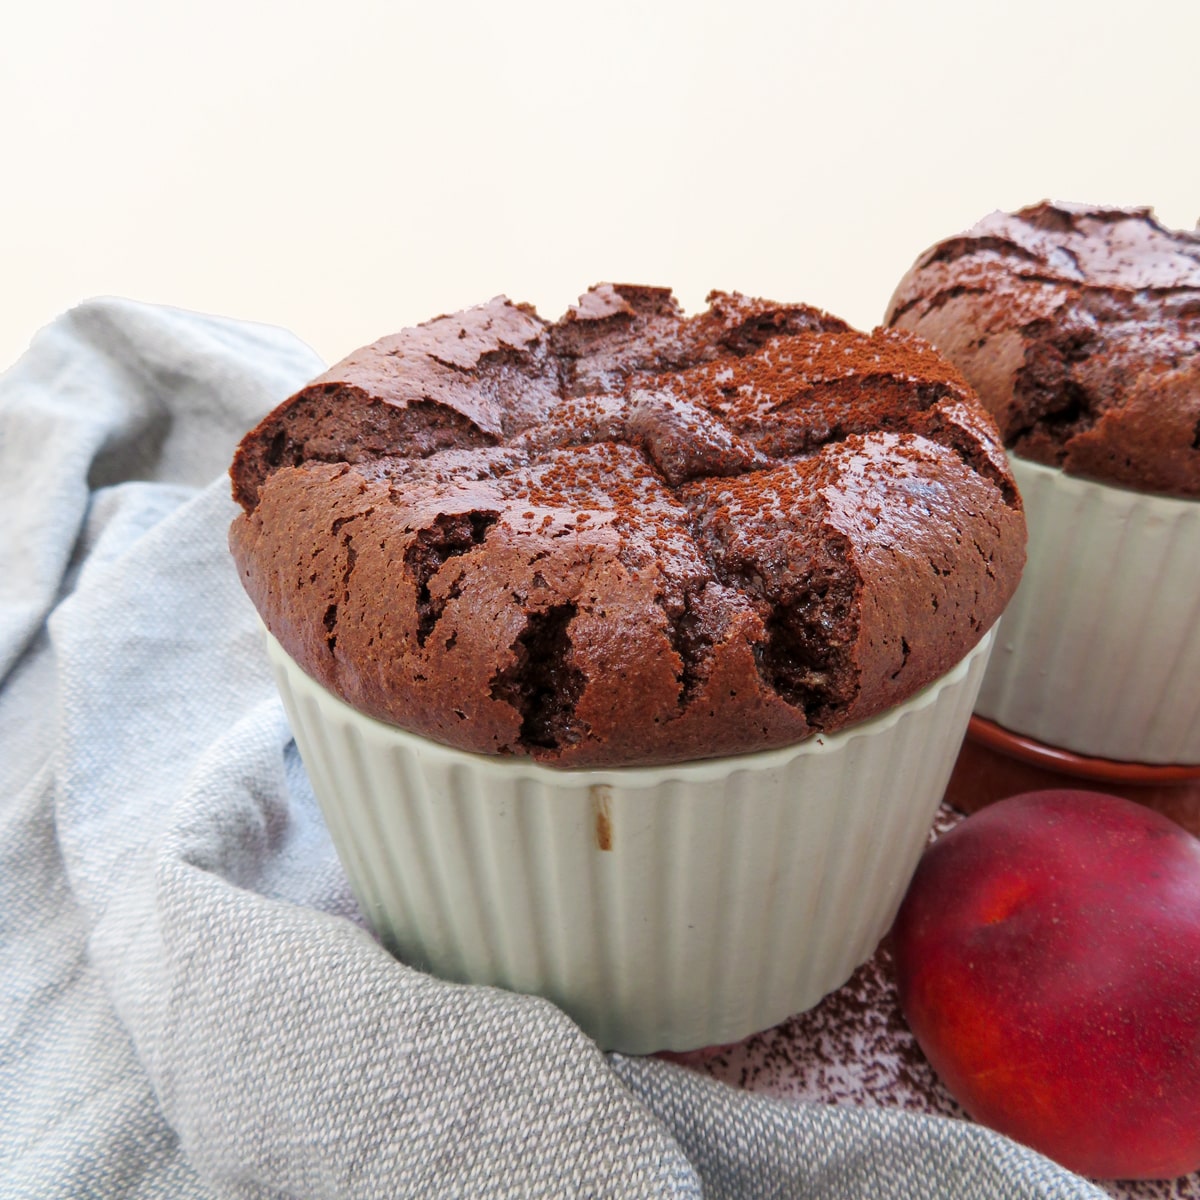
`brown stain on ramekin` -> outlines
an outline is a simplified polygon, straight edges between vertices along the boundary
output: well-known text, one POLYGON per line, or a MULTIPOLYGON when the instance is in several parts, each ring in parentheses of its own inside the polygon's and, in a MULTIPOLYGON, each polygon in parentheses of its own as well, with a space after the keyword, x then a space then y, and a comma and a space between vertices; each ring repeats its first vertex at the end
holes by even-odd
POLYGON ((607 785, 592 785, 589 790, 595 815, 595 838, 598 849, 602 851, 611 851, 613 833, 611 815, 611 787, 607 785))

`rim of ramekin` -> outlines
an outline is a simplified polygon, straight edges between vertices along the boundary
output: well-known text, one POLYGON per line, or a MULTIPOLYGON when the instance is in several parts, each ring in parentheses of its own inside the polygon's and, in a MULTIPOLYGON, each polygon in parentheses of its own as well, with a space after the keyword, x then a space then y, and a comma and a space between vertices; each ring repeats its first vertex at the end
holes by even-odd
POLYGON ((1055 482, 1081 488, 1100 488, 1110 491, 1125 493, 1131 498, 1161 503, 1170 506, 1194 506, 1200 503, 1200 496, 1193 497, 1181 496, 1150 490, 1142 490, 1127 485, 1069 472, 1062 467, 1048 465, 1023 456, 1010 449, 1006 453, 1010 461, 1019 464, 1020 468, 1052 477, 1055 482))
POLYGON ((632 788, 656 786, 666 780, 704 780, 727 774, 732 770, 767 770, 780 767, 799 756, 839 753, 850 741, 888 730, 910 712, 917 712, 934 703, 941 689, 964 679, 977 655, 987 654, 996 631, 995 622, 952 668, 908 697, 882 712, 830 733, 817 733, 799 742, 761 751, 649 766, 551 767, 523 757, 493 756, 451 747, 358 711, 306 672, 263 625, 269 654, 290 667, 343 721, 356 723, 367 734, 446 761, 474 763, 478 768, 493 770, 551 783, 614 784, 632 788))
POLYGON ((1089 756, 1049 745, 1029 736, 1013 732, 988 719, 973 713, 968 724, 967 737, 992 750, 1031 765, 1100 782, 1151 785, 1187 784, 1200 779, 1200 764, 1151 764, 1089 756))

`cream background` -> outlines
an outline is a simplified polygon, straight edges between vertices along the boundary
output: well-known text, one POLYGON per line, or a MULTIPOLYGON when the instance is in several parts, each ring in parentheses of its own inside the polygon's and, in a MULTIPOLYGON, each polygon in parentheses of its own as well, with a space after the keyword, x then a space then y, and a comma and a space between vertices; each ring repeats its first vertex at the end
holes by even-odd
POLYGON ((556 316, 591 281, 613 279, 671 284, 690 309, 714 286, 819 304, 863 326, 878 321, 896 281, 920 250, 991 211, 1052 197, 1155 206, 1166 223, 1192 228, 1200 211, 1200 0, 1151 4, 998 2, 653 3, 435 3, 118 0, 6 4, 0 63, 0 368, 12 362, 38 327, 83 297, 111 293, 289 326, 329 359, 392 329, 505 292, 556 316))

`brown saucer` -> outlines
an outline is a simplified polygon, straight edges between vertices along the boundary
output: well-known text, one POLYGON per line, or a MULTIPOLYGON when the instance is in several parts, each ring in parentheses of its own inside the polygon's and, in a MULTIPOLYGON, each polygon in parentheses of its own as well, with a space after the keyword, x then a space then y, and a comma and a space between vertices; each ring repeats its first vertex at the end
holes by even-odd
POLYGON ((1125 762, 1081 756, 1011 732, 984 718, 972 715, 968 731, 945 794, 945 802, 967 814, 1006 797, 1024 792, 1054 788, 1082 788, 1115 794, 1156 809, 1200 837, 1200 765, 1160 765, 1125 762))

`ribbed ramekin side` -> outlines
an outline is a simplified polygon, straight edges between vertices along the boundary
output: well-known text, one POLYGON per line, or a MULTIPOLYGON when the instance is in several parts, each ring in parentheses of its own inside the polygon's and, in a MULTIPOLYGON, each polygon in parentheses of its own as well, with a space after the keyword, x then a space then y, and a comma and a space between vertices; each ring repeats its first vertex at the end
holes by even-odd
POLYGON ((1200 502, 1148 495, 1075 478, 1056 470, 1014 458, 1012 466, 1025 502, 1030 532, 1028 562, 1020 585, 1004 617, 1001 632, 975 711, 1009 730, 1075 753, 1132 762, 1200 763, 1200 502))
POLYGON ((987 649, 987 640, 960 666, 905 705, 859 727, 781 751, 672 767, 560 773, 525 762, 463 754, 356 714, 280 657, 280 686, 332 836, 368 919, 403 960, 442 976, 540 994, 560 1005, 603 1046, 635 1053, 735 1041, 818 1001, 870 954, 900 901, 961 740, 987 649))

